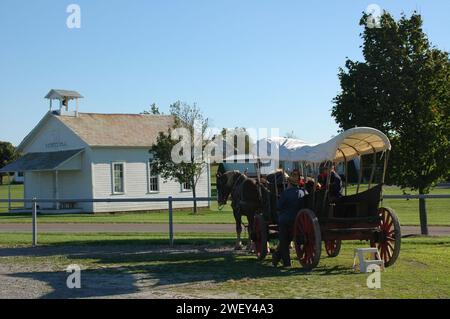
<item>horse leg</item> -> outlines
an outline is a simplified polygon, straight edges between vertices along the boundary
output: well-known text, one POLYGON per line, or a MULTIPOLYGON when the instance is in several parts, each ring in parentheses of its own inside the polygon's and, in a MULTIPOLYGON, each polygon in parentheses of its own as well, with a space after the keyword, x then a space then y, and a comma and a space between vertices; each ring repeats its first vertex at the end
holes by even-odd
POLYGON ((253 240, 252 241, 253 235, 253 231, 254 224, 253 226, 254 220, 254 214, 251 214, 251 213, 247 215, 248 227, 248 237, 247 250, 250 252, 254 252, 255 250, 255 244, 253 240))
POLYGON ((242 248, 241 236, 242 230, 242 217, 239 211, 235 210, 233 210, 233 212, 236 224, 236 232, 237 236, 235 246, 235 250, 241 250, 242 248))
MULTIPOLYGON (((247 250, 252 253, 256 251, 255 242, 251 239, 255 237, 253 235, 254 227, 254 214, 249 214, 248 216, 247 214, 248 226, 248 232, 249 240, 247 246, 247 250)), ((268 240, 267 243, 267 253, 270 254, 270 244, 268 240)))

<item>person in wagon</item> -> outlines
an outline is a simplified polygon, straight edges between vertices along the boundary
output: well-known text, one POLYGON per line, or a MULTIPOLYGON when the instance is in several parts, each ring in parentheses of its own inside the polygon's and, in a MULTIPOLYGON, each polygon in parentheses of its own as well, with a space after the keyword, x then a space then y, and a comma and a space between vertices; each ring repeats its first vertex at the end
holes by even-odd
POLYGON ((290 244, 293 238, 293 227, 297 214, 301 208, 304 208, 304 197, 308 194, 304 189, 299 187, 300 176, 298 172, 294 172, 288 179, 288 185, 287 189, 283 191, 278 201, 277 206, 279 213, 278 219, 279 231, 279 244, 272 256, 272 262, 275 268, 282 259, 284 267, 291 267, 290 252, 290 244))
POLYGON ((343 196, 343 187, 342 180, 339 174, 335 170, 335 165, 328 165, 324 162, 320 167, 320 174, 318 177, 318 183, 322 185, 322 189, 326 189, 327 179, 330 174, 330 183, 328 187, 329 191, 329 197, 331 201, 335 201, 343 196))
POLYGON ((301 187, 301 188, 305 186, 305 180, 303 176, 301 176, 300 171, 299 169, 294 169, 292 173, 292 175, 298 176, 299 178, 299 187, 301 187))

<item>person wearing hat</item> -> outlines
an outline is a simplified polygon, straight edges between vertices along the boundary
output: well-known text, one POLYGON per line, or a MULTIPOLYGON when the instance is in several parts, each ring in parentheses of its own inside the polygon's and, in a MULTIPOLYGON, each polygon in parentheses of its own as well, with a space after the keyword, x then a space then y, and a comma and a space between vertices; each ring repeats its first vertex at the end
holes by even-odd
POLYGON ((287 189, 283 191, 278 201, 277 206, 279 213, 278 223, 279 229, 279 244, 272 256, 272 264, 276 267, 281 259, 283 262, 283 267, 291 267, 290 252, 290 246, 293 236, 293 227, 297 214, 300 209, 304 207, 304 198, 307 193, 305 190, 299 187, 300 176, 298 172, 294 172, 288 179, 288 185, 287 189))
POLYGON ((324 162, 320 167, 320 174, 318 177, 318 181, 322 186, 323 189, 326 189, 328 177, 330 174, 330 182, 328 186, 329 192, 329 197, 332 202, 343 196, 343 185, 341 177, 337 173, 334 165, 326 165, 324 162))

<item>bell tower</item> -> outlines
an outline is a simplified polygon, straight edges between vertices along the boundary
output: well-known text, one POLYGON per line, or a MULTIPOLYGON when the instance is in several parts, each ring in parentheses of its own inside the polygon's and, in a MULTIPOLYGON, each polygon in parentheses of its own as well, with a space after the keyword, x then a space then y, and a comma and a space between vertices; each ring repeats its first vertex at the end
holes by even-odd
POLYGON ((78 102, 80 98, 84 98, 81 94, 75 91, 53 89, 44 97, 49 100, 49 111, 60 115, 77 117, 78 115, 79 102, 78 102), (59 100, 59 109, 53 111, 53 100, 59 100), (76 106, 74 110, 69 108, 69 103, 71 100, 75 100, 76 106))

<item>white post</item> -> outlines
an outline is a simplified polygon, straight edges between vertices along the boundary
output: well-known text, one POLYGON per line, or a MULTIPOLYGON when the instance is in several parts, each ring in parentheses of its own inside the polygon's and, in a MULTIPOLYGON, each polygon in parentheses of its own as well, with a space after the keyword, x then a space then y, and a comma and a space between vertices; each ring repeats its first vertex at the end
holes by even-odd
MULTIPOLYGON (((211 197, 211 178, 210 173, 211 175, 210 169, 210 165, 209 161, 206 163, 207 167, 207 175, 208 191, 207 193, 209 198, 211 197)), ((211 202, 210 199, 208 199, 208 208, 212 207, 211 206, 211 202)))
POLYGON ((37 246, 37 205, 36 198, 33 198, 32 207, 32 246, 35 247, 37 246))
POLYGON ((169 196, 168 200, 169 212, 169 239, 170 247, 173 247, 174 243, 174 239, 173 220, 173 200, 172 196, 169 196))

